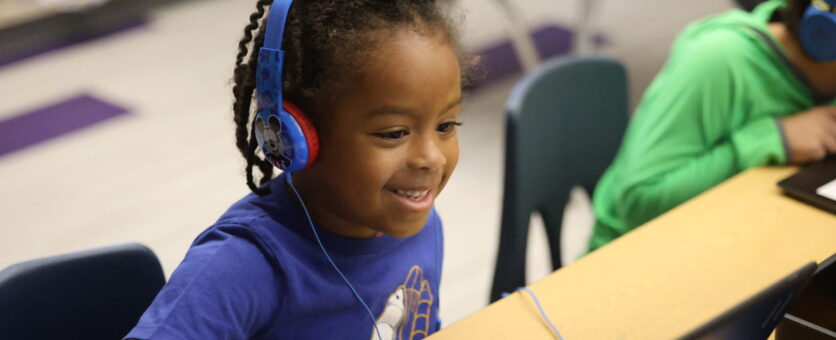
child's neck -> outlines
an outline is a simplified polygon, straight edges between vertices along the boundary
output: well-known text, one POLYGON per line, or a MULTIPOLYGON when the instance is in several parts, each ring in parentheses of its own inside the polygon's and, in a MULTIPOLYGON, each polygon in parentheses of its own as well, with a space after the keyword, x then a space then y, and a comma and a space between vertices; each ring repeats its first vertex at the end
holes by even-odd
MULTIPOLYGON (((340 216, 322 208, 322 206, 316 203, 319 199, 320 195, 325 194, 320 190, 316 190, 304 176, 294 175, 292 181, 304 202, 306 208, 312 219, 316 225, 330 232, 343 237, 360 239, 375 238, 383 235, 383 233, 361 225, 353 223, 340 216)), ((291 188, 286 187, 294 202, 301 208, 301 204, 293 193, 291 188)))

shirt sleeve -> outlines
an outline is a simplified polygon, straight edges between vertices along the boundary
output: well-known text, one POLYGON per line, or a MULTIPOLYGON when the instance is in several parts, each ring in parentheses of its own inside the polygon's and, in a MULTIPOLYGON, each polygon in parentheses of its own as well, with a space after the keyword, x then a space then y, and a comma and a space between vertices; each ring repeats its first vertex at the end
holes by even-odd
POLYGON ((280 301, 279 295, 281 291, 279 276, 256 244, 244 237, 250 236, 244 227, 211 228, 200 236, 135 327, 125 338, 130 339, 245 339, 255 335, 274 318, 280 301))
POLYGON ((634 119, 636 124, 628 131, 633 137, 625 142, 622 177, 619 181, 623 187, 616 208, 624 218, 628 228, 634 228, 716 185, 740 171, 754 167, 785 162, 785 154, 778 125, 772 117, 748 118, 742 98, 753 84, 747 84, 741 79, 752 79, 737 72, 752 72, 746 65, 745 38, 732 31, 717 31, 698 38, 683 46, 675 46, 672 56, 659 78, 652 84, 634 119))

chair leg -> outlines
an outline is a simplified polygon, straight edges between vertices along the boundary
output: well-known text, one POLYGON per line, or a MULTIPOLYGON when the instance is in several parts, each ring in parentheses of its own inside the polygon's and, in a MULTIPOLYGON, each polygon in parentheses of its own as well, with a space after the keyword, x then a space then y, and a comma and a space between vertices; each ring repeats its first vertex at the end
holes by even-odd
POLYGON ((568 202, 569 192, 565 191, 559 198, 549 202, 549 205, 540 210, 546 229, 549 245, 552 264, 552 269, 556 270, 561 268, 563 263, 561 256, 562 225, 565 208, 568 202))
POLYGON ((505 217, 511 214, 503 214, 503 220, 501 226, 499 250, 498 252, 490 298, 490 303, 502 298, 503 293, 508 292, 512 292, 517 288, 525 285, 526 250, 529 227, 529 216, 505 217))

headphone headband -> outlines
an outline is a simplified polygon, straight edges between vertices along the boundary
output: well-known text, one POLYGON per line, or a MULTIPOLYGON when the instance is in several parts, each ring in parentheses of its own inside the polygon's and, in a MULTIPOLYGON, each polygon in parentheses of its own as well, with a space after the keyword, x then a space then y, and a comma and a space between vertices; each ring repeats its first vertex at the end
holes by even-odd
POLYGON ((264 45, 259 51, 259 71, 256 77, 256 84, 260 94, 257 98, 261 110, 259 113, 266 122, 270 114, 279 115, 283 101, 282 90, 282 76, 284 53, 281 49, 284 27, 293 0, 275 0, 272 5, 267 19, 264 45))
POLYGON ((288 15, 292 0, 275 0, 272 5, 268 16, 267 25, 265 36, 264 47, 274 50, 281 50, 283 36, 283 32, 285 27, 286 19, 288 15))

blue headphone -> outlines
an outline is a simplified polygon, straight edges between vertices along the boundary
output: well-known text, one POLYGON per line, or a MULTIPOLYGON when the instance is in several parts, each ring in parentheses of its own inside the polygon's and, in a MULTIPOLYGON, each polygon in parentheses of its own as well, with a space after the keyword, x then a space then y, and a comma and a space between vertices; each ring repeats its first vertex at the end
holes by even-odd
POLYGON ((292 0, 275 0, 272 5, 267 21, 264 45, 259 51, 256 80, 256 94, 258 109, 253 125, 257 140, 267 160, 277 167, 287 172, 294 172, 303 169, 313 163, 317 156, 319 148, 318 138, 315 129, 304 113, 291 103, 283 100, 282 91, 282 74, 284 58, 284 52, 281 48, 285 24, 292 0))
POLYGON ((267 19, 264 44, 259 50, 256 80, 256 93, 258 109, 253 126, 258 142, 266 158, 275 166, 285 171, 285 180, 299 201, 318 245, 331 266, 339 275, 368 314, 378 338, 383 339, 377 326, 376 319, 367 304, 333 260, 322 243, 304 201, 292 182, 292 173, 311 165, 317 157, 319 146, 318 138, 313 126, 300 109, 289 102, 282 100, 282 76, 284 53, 281 49, 284 27, 293 0, 274 0, 267 19))
POLYGON ((804 14, 799 27, 799 38, 802 46, 809 56, 816 60, 825 62, 836 61, 836 0, 812 0, 811 4, 807 9, 804 14))

